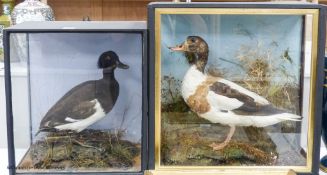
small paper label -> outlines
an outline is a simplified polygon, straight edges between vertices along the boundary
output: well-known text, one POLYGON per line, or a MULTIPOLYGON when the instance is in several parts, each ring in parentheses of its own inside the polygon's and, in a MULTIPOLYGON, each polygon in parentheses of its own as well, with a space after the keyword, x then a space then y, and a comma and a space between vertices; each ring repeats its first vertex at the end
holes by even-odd
POLYGON ((75 29, 75 27, 62 27, 62 29, 75 29))

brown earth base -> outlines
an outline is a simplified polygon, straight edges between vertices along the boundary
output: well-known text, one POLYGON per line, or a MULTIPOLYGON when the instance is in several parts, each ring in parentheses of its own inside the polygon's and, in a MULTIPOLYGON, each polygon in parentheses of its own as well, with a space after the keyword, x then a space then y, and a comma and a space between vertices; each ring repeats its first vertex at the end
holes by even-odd
POLYGON ((109 171, 107 170, 118 171, 136 171, 140 170, 140 164, 141 160, 140 155, 140 145, 122 139, 122 133, 120 132, 113 133, 109 132, 94 130, 84 130, 83 132, 77 133, 57 132, 48 134, 42 139, 31 145, 30 149, 17 167, 18 171, 32 171, 34 172, 46 170, 62 171, 77 170, 102 170, 109 171))
MULTIPOLYGON (((288 143, 288 139, 285 138, 283 133, 274 132, 273 135, 274 141, 265 128, 247 127, 237 127, 231 141, 227 146, 220 150, 214 151, 209 145, 213 143, 219 143, 224 141, 229 131, 229 126, 225 126, 218 124, 212 124, 205 120, 203 120, 191 113, 171 113, 162 113, 161 130, 162 128, 161 141, 161 162, 167 166, 236 166, 240 165, 253 166, 270 166, 275 165, 288 166, 305 165, 306 161, 304 157, 293 146, 300 143, 288 143), (294 161, 288 160, 290 157, 294 161)), ((291 134, 294 141, 297 140, 295 134, 291 134)))

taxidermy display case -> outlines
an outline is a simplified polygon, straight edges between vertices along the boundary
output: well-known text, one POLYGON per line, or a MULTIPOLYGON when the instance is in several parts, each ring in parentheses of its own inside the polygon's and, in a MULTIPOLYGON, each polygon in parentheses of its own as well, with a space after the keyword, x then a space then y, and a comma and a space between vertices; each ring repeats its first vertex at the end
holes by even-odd
POLYGON ((142 174, 147 165, 147 69, 143 65, 147 65, 147 34, 145 22, 27 22, 4 30, 6 91, 9 161, 9 168, 10 174, 86 174, 142 174), (20 77, 14 79, 14 75, 20 77))
POLYGON ((325 34, 325 10, 323 6, 312 4, 303 4, 231 3, 153 3, 149 5, 148 24, 150 33, 149 90, 149 114, 150 118, 149 137, 149 174, 157 175, 176 174, 280 174, 294 172, 301 174, 318 174, 321 118, 325 34))

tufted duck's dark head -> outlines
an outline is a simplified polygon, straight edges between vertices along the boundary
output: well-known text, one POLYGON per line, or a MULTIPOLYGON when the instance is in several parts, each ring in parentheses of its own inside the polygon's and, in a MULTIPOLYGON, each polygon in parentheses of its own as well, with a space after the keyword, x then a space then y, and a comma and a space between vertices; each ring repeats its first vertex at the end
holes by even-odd
POLYGON ((104 74, 106 72, 110 73, 111 72, 117 68, 126 69, 130 68, 129 67, 128 65, 122 63, 119 59, 118 55, 113 51, 109 51, 102 53, 99 58, 98 63, 98 68, 100 68, 104 70, 104 74))

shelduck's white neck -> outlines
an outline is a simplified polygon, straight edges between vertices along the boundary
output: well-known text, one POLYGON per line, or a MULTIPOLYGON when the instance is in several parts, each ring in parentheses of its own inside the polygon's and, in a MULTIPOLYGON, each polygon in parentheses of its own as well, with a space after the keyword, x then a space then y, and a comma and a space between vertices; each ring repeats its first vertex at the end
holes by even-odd
POLYGON ((189 98, 189 96, 194 94, 198 86, 206 79, 206 75, 197 69, 195 65, 192 65, 188 70, 185 75, 182 84, 182 92, 181 92, 183 97, 185 101, 189 98))

